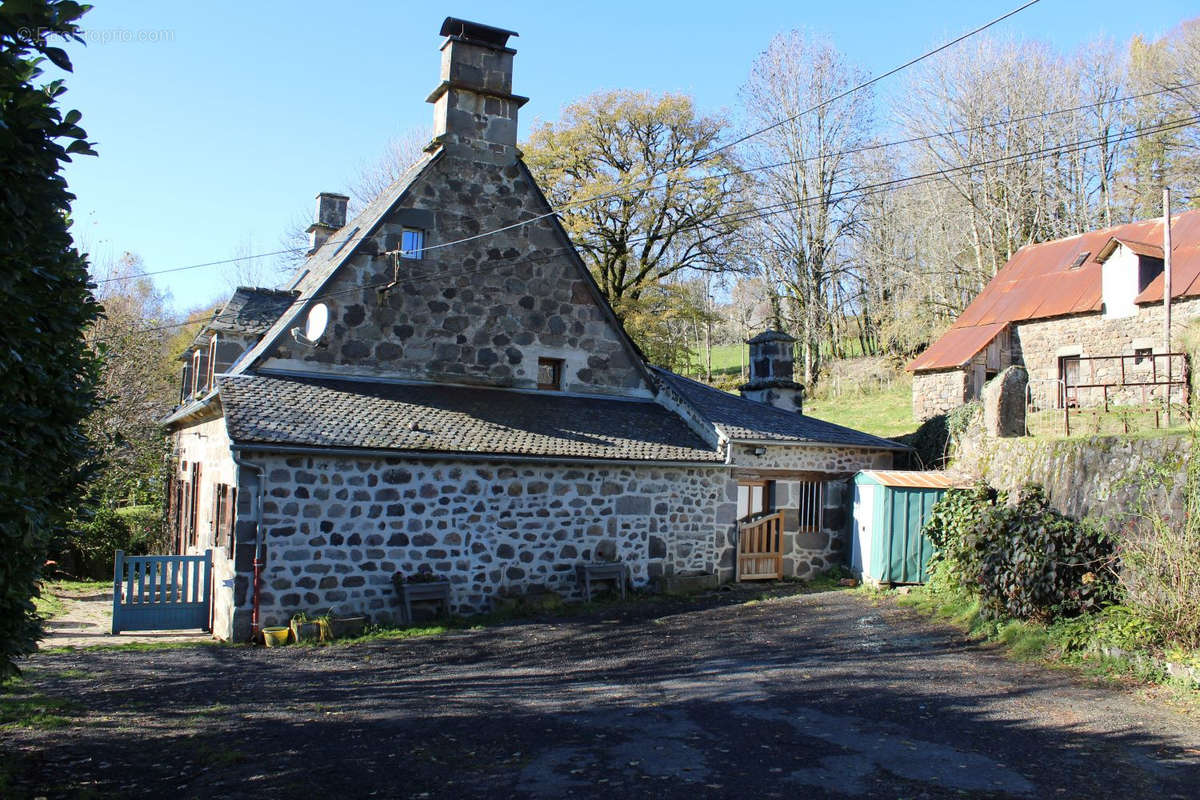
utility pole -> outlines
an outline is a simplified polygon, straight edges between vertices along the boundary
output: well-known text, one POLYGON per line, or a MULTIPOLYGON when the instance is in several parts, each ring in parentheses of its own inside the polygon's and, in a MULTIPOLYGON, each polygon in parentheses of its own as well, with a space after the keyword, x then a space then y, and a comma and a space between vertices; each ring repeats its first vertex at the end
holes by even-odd
POLYGON ((1164 329, 1165 353, 1167 353, 1167 402, 1166 415, 1167 427, 1171 427, 1171 402, 1172 360, 1170 355, 1172 351, 1171 340, 1171 303, 1172 281, 1170 187, 1163 187, 1163 217, 1164 221, 1163 230, 1164 276, 1163 286, 1164 300, 1164 329))

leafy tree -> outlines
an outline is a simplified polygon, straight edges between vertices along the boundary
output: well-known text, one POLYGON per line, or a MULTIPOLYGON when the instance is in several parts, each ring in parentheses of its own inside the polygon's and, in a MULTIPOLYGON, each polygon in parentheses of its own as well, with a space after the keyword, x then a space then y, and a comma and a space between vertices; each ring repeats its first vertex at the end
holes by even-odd
POLYGON ((168 352, 172 330, 163 326, 174 321, 166 306, 167 299, 144 274, 140 258, 128 252, 109 271, 98 293, 105 314, 88 330, 86 339, 103 359, 100 389, 104 404, 91 414, 84 426, 101 458, 101 472, 88 488, 92 504, 113 507, 130 504, 159 505, 161 500, 157 481, 166 441, 156 421, 172 408, 176 399, 174 352, 168 352))
POLYGON ((620 316, 627 331, 639 345, 650 362, 678 372, 691 371, 698 363, 698 356, 703 345, 700 332, 719 320, 715 312, 709 310, 704 300, 705 292, 702 281, 680 282, 664 281, 647 287, 634 298, 626 296, 614 304, 614 310, 620 316))
POLYGON ((608 299, 620 308, 623 301, 637 303, 644 292, 681 271, 727 272, 738 263, 742 179, 727 151, 713 153, 728 127, 723 117, 699 115, 690 96, 670 94, 655 97, 646 92, 612 91, 592 95, 568 106, 559 122, 540 125, 524 146, 525 160, 561 215, 566 229, 608 299))
POLYGON ((48 539, 78 498, 88 447, 81 423, 94 407, 97 364, 81 334, 101 312, 90 291, 86 260, 73 245, 69 230, 70 194, 59 169, 74 154, 93 154, 76 110, 62 114, 57 105, 65 89, 62 79, 36 86, 44 59, 69 72, 72 66, 64 51, 47 43, 50 38, 81 40, 77 22, 87 9, 75 2, 25 1, 0 5, 0 215, 0 248, 5 266, 5 280, 0 283, 0 304, 7 316, 0 333, 0 431, 0 542, 5 556, 0 560, 0 679, 17 673, 16 659, 33 651, 42 628, 33 606, 48 539))

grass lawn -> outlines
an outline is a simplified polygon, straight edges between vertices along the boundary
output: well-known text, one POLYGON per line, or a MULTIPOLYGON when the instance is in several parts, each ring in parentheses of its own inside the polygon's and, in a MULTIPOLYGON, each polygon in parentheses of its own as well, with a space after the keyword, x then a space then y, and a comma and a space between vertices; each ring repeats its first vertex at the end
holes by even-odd
POLYGON ((883 437, 894 437, 915 431, 919 424, 912 419, 911 384, 906 380, 897 380, 892 386, 880 392, 854 395, 849 394, 823 399, 809 399, 805 401, 804 414, 883 437))

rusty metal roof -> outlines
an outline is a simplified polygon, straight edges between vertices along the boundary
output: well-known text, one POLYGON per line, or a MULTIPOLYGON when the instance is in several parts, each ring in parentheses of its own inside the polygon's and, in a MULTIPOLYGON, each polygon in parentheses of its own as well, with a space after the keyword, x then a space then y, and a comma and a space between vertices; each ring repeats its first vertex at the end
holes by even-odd
MULTIPOLYGON (((1097 258, 1114 239, 1142 255, 1162 258, 1162 248, 1150 243, 1162 241, 1162 219, 1156 219, 1121 225, 1021 248, 976 297, 944 336, 906 366, 909 371, 959 368, 987 345, 1006 323, 1100 311, 1102 306, 1102 265, 1097 258), (1079 259, 1084 253, 1096 256, 1079 259)), ((1188 211, 1172 218, 1172 298, 1200 296, 1200 211, 1188 211)), ((1138 304, 1161 301, 1163 281, 1161 274, 1135 299, 1138 304)))
POLYGON ((962 367, 990 343, 993 338, 1006 327, 1007 323, 1000 322, 959 328, 955 326, 907 365, 909 371, 962 367))
POLYGON ((1164 258, 1164 251, 1162 246, 1115 237, 1111 237, 1094 259, 1099 263, 1102 263, 1109 258, 1120 244, 1140 256, 1147 256, 1160 259, 1164 258))
POLYGON ((944 489, 953 488, 966 488, 970 486, 970 482, 959 476, 938 471, 863 470, 860 474, 871 481, 887 487, 944 489))

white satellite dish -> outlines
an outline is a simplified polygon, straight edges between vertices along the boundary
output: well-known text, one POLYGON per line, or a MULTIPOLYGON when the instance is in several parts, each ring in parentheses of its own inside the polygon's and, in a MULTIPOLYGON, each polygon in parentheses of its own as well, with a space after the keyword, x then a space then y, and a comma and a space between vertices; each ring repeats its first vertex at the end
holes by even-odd
POLYGON ((303 330, 299 326, 292 329, 293 337, 299 342, 308 346, 316 346, 326 330, 328 322, 328 307, 323 303, 318 303, 309 310, 303 330))

